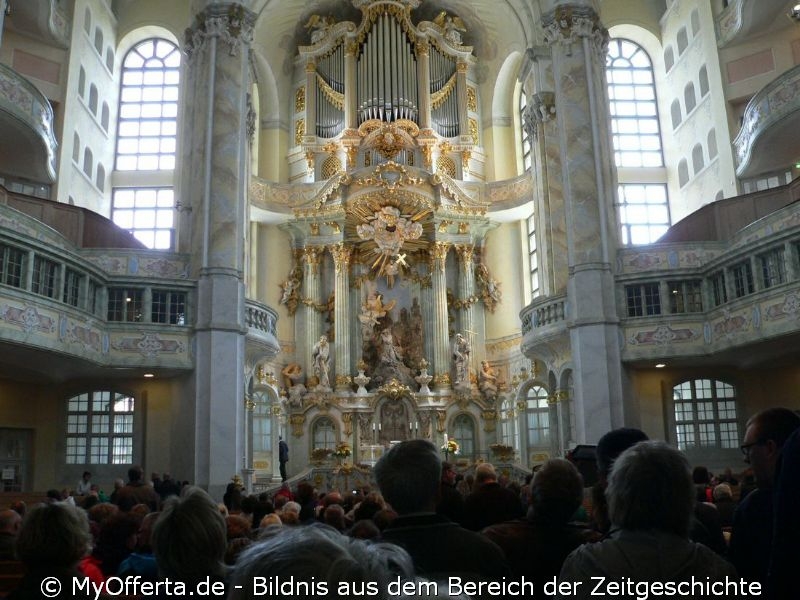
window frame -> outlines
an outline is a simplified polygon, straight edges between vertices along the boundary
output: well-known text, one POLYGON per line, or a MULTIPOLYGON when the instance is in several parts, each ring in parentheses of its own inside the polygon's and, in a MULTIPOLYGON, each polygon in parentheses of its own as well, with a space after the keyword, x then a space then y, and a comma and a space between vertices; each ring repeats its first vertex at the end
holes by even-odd
POLYGON ((78 393, 66 399, 66 403, 64 461, 66 465, 135 465, 136 439, 136 413, 138 402, 134 395, 111 388, 78 393), (117 404, 126 401, 128 410, 118 410, 117 404), (107 409, 102 411, 102 404, 107 399, 107 409), (100 459, 104 452, 105 460, 100 459), (99 402, 101 409, 97 408, 99 402))
POLYGON ((737 448, 739 443, 738 396, 734 385, 726 381, 709 377, 700 377, 681 381, 672 387, 672 394, 674 426, 673 430, 678 450, 685 451, 692 449, 715 448, 728 450, 737 448), (720 388, 725 392, 731 395, 720 395, 720 388), (698 382, 704 383, 699 389, 698 382))

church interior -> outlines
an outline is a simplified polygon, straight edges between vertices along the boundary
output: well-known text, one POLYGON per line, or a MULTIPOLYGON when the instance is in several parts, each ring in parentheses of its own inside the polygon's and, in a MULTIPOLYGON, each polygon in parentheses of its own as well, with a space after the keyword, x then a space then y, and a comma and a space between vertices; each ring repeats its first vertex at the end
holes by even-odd
POLYGON ((741 442, 747 418, 771 405, 798 409, 800 308, 800 141, 793 132, 800 128, 800 5, 784 0, 351 0, 209 2, 205 0, 1 0, 0 70, 0 467, 3 492, 27 492, 73 485, 88 468, 105 486, 135 465, 200 485, 218 497, 234 477, 252 492, 279 485, 279 439, 289 446, 288 476, 324 487, 356 485, 391 443, 427 438, 462 468, 487 460, 519 475, 619 427, 635 427, 684 451, 694 465, 742 470, 741 442))

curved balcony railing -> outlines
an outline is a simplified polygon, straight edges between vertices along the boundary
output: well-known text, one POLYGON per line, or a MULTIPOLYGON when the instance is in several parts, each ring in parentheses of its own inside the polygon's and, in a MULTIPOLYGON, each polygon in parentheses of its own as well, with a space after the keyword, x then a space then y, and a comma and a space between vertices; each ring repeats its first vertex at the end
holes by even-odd
POLYGON ((522 332, 523 336, 535 330, 545 328, 562 322, 566 320, 567 298, 566 294, 558 296, 551 296, 539 298, 535 300, 521 311, 522 327, 522 332))
POLYGON ((57 144, 53 129, 53 111, 47 98, 31 83, 8 66, 0 64, 0 144, 6 146, 4 155, 10 157, 10 161, 3 164, 3 170, 9 174, 39 182, 54 183, 56 174, 55 164, 57 151, 57 144))
POLYGON ((69 21, 63 12, 58 10, 58 0, 27 0, 23 2, 14 2, 11 8, 11 15, 15 29, 33 37, 63 48, 67 48, 69 43, 69 21))
POLYGON ((737 176, 742 177, 758 174, 759 171, 755 164, 756 150, 758 143, 773 127, 777 130, 773 132, 781 135, 776 125, 780 124, 780 131, 787 129, 783 120, 793 115, 800 117, 800 65, 796 65, 770 83, 753 96, 745 110, 741 129, 733 143, 737 162, 737 176))
POLYGON ((727 6, 716 18, 716 29, 718 46, 723 47, 741 40, 750 35, 761 32, 774 22, 777 17, 785 10, 786 2, 782 0, 730 0, 727 6))
POLYGON ((280 347, 277 337, 277 325, 278 315, 276 311, 269 307, 259 302, 249 299, 245 300, 245 322, 248 329, 247 339, 248 345, 255 344, 262 353, 268 356, 273 356, 280 351, 280 347))

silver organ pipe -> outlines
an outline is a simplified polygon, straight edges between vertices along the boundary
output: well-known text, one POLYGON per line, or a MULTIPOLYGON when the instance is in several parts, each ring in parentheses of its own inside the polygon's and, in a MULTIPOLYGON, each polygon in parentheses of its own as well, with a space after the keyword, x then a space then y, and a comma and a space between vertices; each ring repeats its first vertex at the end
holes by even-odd
POLYGON ((316 123, 316 136, 324 138, 329 138, 337 135, 344 129, 344 106, 340 99, 338 102, 335 98, 341 98, 345 90, 344 83, 344 47, 341 43, 329 54, 318 61, 317 72, 319 76, 316 95, 317 116, 316 123))
POLYGON ((443 53, 437 48, 432 46, 430 53, 430 89, 432 101, 432 109, 431 114, 433 126, 442 137, 454 137, 459 135, 459 128, 457 95, 455 89, 455 82, 456 64, 454 60, 443 53))
POLYGON ((357 89, 358 122, 362 123, 367 120, 374 119, 390 122, 402 118, 417 120, 416 60, 412 45, 401 24, 390 14, 385 13, 380 15, 372 25, 361 46, 357 69, 357 89))

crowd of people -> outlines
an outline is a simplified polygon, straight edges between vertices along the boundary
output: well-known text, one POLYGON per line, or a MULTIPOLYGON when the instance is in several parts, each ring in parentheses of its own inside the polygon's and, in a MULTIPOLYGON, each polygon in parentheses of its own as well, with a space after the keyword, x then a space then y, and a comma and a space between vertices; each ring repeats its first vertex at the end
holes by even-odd
MULTIPOLYGON (((74 577, 116 596, 120 578, 138 576, 139 587, 124 592, 127 597, 145 597, 143 582, 182 582, 190 596, 214 589, 236 599, 323 596, 345 598, 507 596, 585 598, 604 593, 624 598, 679 596, 696 598, 757 596, 774 600, 797 599, 800 588, 792 571, 800 556, 797 541, 800 530, 800 416, 790 410, 777 408, 760 412, 748 421, 741 449, 754 477, 751 485, 728 470, 715 477, 700 466, 692 471, 684 454, 636 429, 617 429, 600 438, 596 448, 598 481, 589 491, 572 461, 553 458, 539 467, 525 486, 505 481, 489 463, 478 464, 471 479, 461 478, 452 464, 442 462, 437 448, 427 440, 410 440, 391 447, 374 466, 376 489, 318 492, 310 482, 285 483, 273 494, 248 495, 232 482, 219 504, 202 489, 173 481, 168 475, 147 482, 137 466, 108 498, 102 498, 87 471, 72 497, 54 493, 49 501, 29 508, 18 505, 0 512, 0 551, 4 560, 19 560, 22 577, 9 599, 46 598, 44 585, 54 577, 65 590, 74 590, 74 577)), ((174 595, 176 589, 156 589, 155 597, 174 595)))

